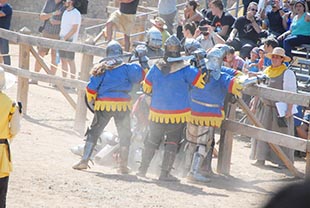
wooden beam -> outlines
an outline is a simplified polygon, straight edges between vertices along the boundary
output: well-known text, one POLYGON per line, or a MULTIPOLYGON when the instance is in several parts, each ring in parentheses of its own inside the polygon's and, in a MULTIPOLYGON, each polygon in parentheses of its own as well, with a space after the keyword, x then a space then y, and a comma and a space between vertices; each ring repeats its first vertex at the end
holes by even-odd
POLYGON ((55 49, 68 51, 82 53, 91 55, 104 57, 105 55, 105 50, 106 49, 95 46, 93 46, 85 44, 68 42, 67 41, 48 39, 50 38, 37 37, 7 30, 0 28, 0 37, 8 40, 18 44, 27 44, 29 45, 55 49))
MULTIPOLYGON (((27 115, 28 97, 28 92, 29 88, 28 79, 26 79, 22 77, 18 77, 17 96, 17 100, 22 102, 23 106, 23 112, 26 116, 27 115)), ((29 71, 30 61, 30 46, 27 44, 20 44, 19 47, 19 67, 23 69, 25 71, 29 71)), ((30 32, 31 31, 27 32, 30 33, 30 32)))
POLYGON ((74 87, 78 89, 85 89, 87 85, 87 84, 85 81, 69 79, 60 77, 53 75, 42 74, 28 71, 17 67, 7 66, 9 65, 0 64, 0 66, 4 68, 4 71, 8 72, 17 76, 20 77, 28 79, 32 79, 32 78, 36 80, 48 83, 52 83, 57 85, 57 84, 70 87, 68 86, 74 87))
POLYGON ((228 119, 224 121, 223 120, 222 128, 223 128, 228 131, 232 131, 235 134, 239 134, 257 139, 261 141, 268 142, 282 146, 301 151, 306 152, 307 146, 308 141, 307 140, 292 136, 272 131, 266 129, 253 126, 246 124, 244 124, 228 119))
POLYGON ((252 85, 245 88, 244 87, 243 93, 254 96, 258 96, 262 98, 268 99, 274 101, 301 105, 301 106, 310 107, 310 93, 306 93, 300 94, 272 88, 260 85, 252 85))
MULTIPOLYGON (((44 69, 47 74, 51 74, 51 72, 49 68, 45 63, 44 61, 35 50, 31 45, 30 50, 31 52, 36 59, 40 64, 43 69, 44 69)), ((61 93, 62 93, 69 103, 75 110, 76 108, 76 104, 75 102, 69 94, 67 93, 62 84, 56 84, 56 86, 61 93)))
MULTIPOLYGON (((225 174, 229 174, 230 172, 231 159, 233 142, 233 132, 231 131, 225 131, 225 130, 221 128, 221 134, 219 150, 218 158, 217 171, 218 173, 225 174)), ((234 104, 228 103, 227 117, 230 119, 234 120, 235 119, 236 111, 236 107, 238 107, 234 104)))
MULTIPOLYGON (((74 129, 78 131, 81 134, 83 134, 85 129, 87 113, 87 109, 85 103, 85 87, 84 89, 80 89, 78 90, 77 105, 75 117, 74 129)), ((93 56, 91 55, 83 54, 80 72, 80 80, 87 81, 89 80, 90 75, 90 71, 93 66, 93 56)), ((94 45, 95 41, 93 39, 89 39, 85 41, 87 44, 94 45)))

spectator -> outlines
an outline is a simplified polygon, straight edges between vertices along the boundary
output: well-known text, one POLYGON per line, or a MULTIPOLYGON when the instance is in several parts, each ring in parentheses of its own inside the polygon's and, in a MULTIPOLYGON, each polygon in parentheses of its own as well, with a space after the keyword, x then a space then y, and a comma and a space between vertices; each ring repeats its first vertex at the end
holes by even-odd
POLYGON ((259 71, 262 71, 264 68, 264 62, 265 54, 264 45, 261 45, 259 48, 259 60, 258 65, 259 71))
POLYGON ((235 70, 242 71, 244 64, 245 63, 243 59, 237 55, 235 53, 235 49, 232 47, 230 47, 229 51, 228 51, 224 60, 224 66, 226 66, 235 70))
POLYGON ((259 41, 259 35, 261 31, 260 22, 258 18, 256 18, 257 8, 257 3, 253 2, 251 2, 247 10, 247 14, 244 16, 237 18, 233 26, 233 29, 229 36, 229 37, 226 42, 229 45, 234 47, 236 51, 240 51, 240 56, 244 59, 245 57, 249 57, 251 49, 257 46, 257 42, 259 41))
POLYGON ((283 17, 282 15, 283 21, 282 19, 283 23, 281 24, 283 24, 286 31, 290 30, 290 28, 294 15, 295 17, 294 5, 296 2, 296 0, 289 0, 289 11, 287 11, 284 15, 283 17))
MULTIPOLYGON (((271 37, 267 37, 269 38, 265 39, 263 43, 264 43, 264 50, 265 54, 269 53, 273 53, 272 52, 274 48, 279 46, 278 42, 275 38, 271 37)), ((264 69, 269 66, 271 66, 271 59, 266 56, 265 55, 263 67, 264 69)))
POLYGON ((196 22, 194 23, 198 26, 200 21, 203 19, 203 15, 198 11, 197 12, 197 7, 200 5, 194 0, 189 0, 185 6, 184 11, 184 16, 179 23, 179 24, 177 28, 177 36, 180 41, 184 38, 182 33, 182 29, 185 24, 191 22, 196 22))
POLYGON ((250 75, 248 76, 254 75, 258 72, 260 71, 258 67, 259 57, 259 49, 258 47, 254 47, 251 51, 250 55, 250 59, 247 59, 244 64, 243 69, 243 71, 244 73, 250 75))
MULTIPOLYGON (((11 24, 11 20, 13 11, 11 6, 8 2, 8 0, 0 0, 0 28, 2 28, 8 30, 10 29, 11 24)), ((3 60, 4 64, 9 65, 11 65, 11 60, 9 54, 9 42, 7 39, 1 38, 0 39, 0 51, 3 56, 3 60)))
POLYGON ((292 52, 291 52, 294 47, 299 46, 302 44, 310 44, 310 15, 307 11, 307 7, 306 3, 302 0, 297 0, 294 6, 294 10, 296 13, 295 18, 294 16, 291 26, 291 30, 287 31, 278 37, 279 41, 283 40, 283 47, 285 50, 287 55, 292 58, 292 52))
POLYGON ((154 25, 152 26, 156 28, 161 32, 162 36, 162 48, 164 48, 164 44, 167 39, 169 38, 170 34, 167 30, 167 26, 165 22, 165 20, 160 17, 156 17, 155 19, 151 19, 150 22, 154 25))
POLYGON ((189 23, 186 23, 183 27, 183 32, 184 38, 193 38, 195 34, 195 32, 197 28, 196 29, 196 24, 193 22, 189 23))
POLYGON ((176 4, 177 4, 176 0, 159 0, 158 5, 158 14, 166 23, 167 27, 167 31, 171 34, 175 33, 174 32, 173 30, 174 26, 174 22, 177 11, 177 9, 176 4))
MULTIPOLYGON (((61 18, 65 8, 63 4, 62 0, 47 0, 40 14, 40 20, 44 21, 42 33, 42 37, 47 38, 54 39, 58 40, 59 38, 60 28, 61 18)), ((56 51, 55 49, 51 49, 51 66, 50 70, 51 74, 55 75, 56 73, 56 51)), ((38 52, 41 57, 43 57, 48 54, 49 50, 48 48, 38 47, 38 52)), ((40 63, 36 60, 35 64, 35 68, 34 71, 36 72, 40 72, 41 68, 41 67, 40 63)), ((33 80, 29 83, 33 84, 37 84, 38 82, 34 80, 33 80)))
MULTIPOLYGON (((272 53, 268 53, 266 56, 271 59, 272 65, 266 68, 264 72, 270 79, 268 86, 272 88, 294 92, 297 92, 296 79, 294 72, 287 68, 284 62, 290 61, 290 57, 286 56, 283 48, 277 47, 274 48, 272 53)), ((254 105, 251 106, 252 112, 256 112, 253 109, 258 108, 257 115, 262 124, 266 129, 289 135, 294 135, 294 126, 292 110, 292 104, 287 104, 287 108, 285 116, 283 119, 286 123, 286 125, 280 125, 277 109, 275 105, 275 102, 267 99, 261 99, 258 105, 256 105, 258 100, 256 96, 255 100, 254 105)), ((251 159, 256 159, 257 161, 253 164, 260 166, 264 165, 266 160, 267 160, 273 163, 278 164, 279 168, 284 168, 284 164, 272 150, 267 142, 260 141, 252 138, 251 155, 251 159)), ((293 163, 294 161, 294 150, 284 147, 280 147, 286 155, 289 160, 293 163)))
POLYGON ((265 15, 265 9, 262 10, 261 14, 261 18, 264 19, 268 18, 268 28, 269 34, 271 34, 277 37, 283 33, 285 32, 285 30, 283 22, 283 17, 285 13, 280 6, 280 1, 278 0, 273 0, 272 3, 272 10, 270 11, 265 15), (283 24, 280 24, 281 23, 283 24))
MULTIPOLYGON (((81 23, 81 15, 79 11, 74 7, 74 4, 76 0, 66 0, 65 7, 66 5, 66 10, 64 11, 63 16, 61 21, 60 38, 62 40, 71 42, 75 42, 78 40, 78 36, 79 30, 81 23)), ((63 71, 63 77, 67 77, 68 69, 68 65, 70 68, 70 74, 72 79, 74 79, 76 75, 76 68, 74 60, 74 56, 75 56, 74 52, 64 51, 59 51, 59 57, 60 55, 63 71)))
POLYGON ((5 73, 3 68, 0 67, 0 113, 0 154, 1 152, 0 161, 0 208, 6 208, 6 197, 8 188, 9 176, 12 169, 12 164, 10 148, 9 147, 13 137, 17 134, 20 128, 20 114, 19 110, 16 105, 3 91, 3 90, 7 89, 14 84, 15 78, 10 74, 5 73))
POLYGON ((210 20, 204 19, 202 19, 199 24, 198 30, 196 30, 194 37, 199 41, 203 49, 208 50, 206 49, 210 49, 217 44, 224 44, 225 42, 223 38, 221 36, 214 32, 214 31, 210 25, 210 20))
POLYGON ((255 2, 257 5, 259 2, 259 0, 242 0, 242 3, 244 7, 243 8, 243 15, 245 16, 247 14, 248 8, 251 2, 255 2))
POLYGON ((221 0, 212 0, 209 4, 211 10, 214 17, 212 20, 211 26, 215 27, 214 30, 217 33, 225 40, 227 39, 232 29, 232 25, 234 24, 235 20, 235 19, 229 12, 225 12, 224 9, 223 1, 221 0))
MULTIPOLYGON (((106 24, 107 41, 109 42, 112 40, 113 28, 116 27, 120 32, 124 33, 125 51, 129 51, 130 49, 130 35, 135 23, 135 17, 137 10, 139 2, 139 0, 119 0, 120 4, 119 9, 111 14, 106 24)), ((101 36, 103 36, 105 31, 103 29, 95 39, 95 43, 101 36)))

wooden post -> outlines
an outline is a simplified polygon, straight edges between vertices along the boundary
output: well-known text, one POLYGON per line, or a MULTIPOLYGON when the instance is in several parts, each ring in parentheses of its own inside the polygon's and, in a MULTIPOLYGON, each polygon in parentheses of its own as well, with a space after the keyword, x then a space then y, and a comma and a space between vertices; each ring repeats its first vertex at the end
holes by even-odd
MULTIPOLYGON (((27 106, 28 94, 29 86, 28 79, 19 77, 18 79, 17 94, 17 100, 22 102, 23 106, 23 112, 26 116, 27 112, 27 106)), ((19 67, 25 70, 29 70, 30 56, 30 46, 26 44, 20 44, 19 47, 19 67)), ((27 28, 23 27, 19 32, 23 34, 30 35, 31 33, 31 31, 27 28)))
MULTIPOLYGON (((85 89, 79 89, 78 91, 77 104, 75 118, 74 129, 80 133, 80 135, 84 133, 87 115, 87 108, 85 102, 85 89)), ((80 80, 87 81, 89 80, 89 73, 93 65, 93 55, 91 55, 83 54, 82 59, 80 74, 80 80)), ((94 45, 95 41, 92 39, 87 39, 85 43, 87 44, 94 45)))
MULTIPOLYGON (((229 131, 225 131, 221 130, 221 135, 219 149, 218 155, 217 172, 223 174, 227 174, 227 176, 230 172, 231 157, 232 153, 233 137, 233 133, 229 131)), ((228 103, 228 107, 227 118, 233 120, 235 119, 236 109, 236 104, 228 103)))

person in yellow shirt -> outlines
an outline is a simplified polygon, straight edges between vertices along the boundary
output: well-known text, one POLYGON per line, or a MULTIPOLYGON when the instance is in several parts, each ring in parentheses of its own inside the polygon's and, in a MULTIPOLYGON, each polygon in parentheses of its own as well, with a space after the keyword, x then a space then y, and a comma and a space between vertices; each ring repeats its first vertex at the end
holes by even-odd
POLYGON ((6 198, 8 187, 9 175, 12 170, 12 165, 10 149, 10 143, 12 139, 18 132, 20 128, 20 124, 19 124, 21 112, 21 107, 19 107, 2 91, 7 89, 12 86, 15 82, 15 77, 12 75, 4 72, 3 68, 0 67, 0 104, 1 102, 0 109, 0 207, 2 208, 6 207, 6 198))

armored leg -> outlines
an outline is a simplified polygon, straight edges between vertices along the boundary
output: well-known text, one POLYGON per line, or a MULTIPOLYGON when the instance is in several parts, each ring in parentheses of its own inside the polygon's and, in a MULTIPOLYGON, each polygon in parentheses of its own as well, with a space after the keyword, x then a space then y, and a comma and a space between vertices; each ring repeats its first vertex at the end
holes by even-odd
POLYGON ((170 174, 171 168, 172 170, 173 165, 176 155, 176 151, 169 151, 165 150, 162 164, 162 168, 161 173, 159 177, 159 180, 166 181, 178 181, 180 180, 170 174))
POLYGON ((127 174, 131 171, 130 170, 127 165, 128 165, 128 159, 129 151, 129 147, 125 146, 121 146, 123 147, 120 147, 120 160, 119 169, 119 173, 123 174, 127 174))
POLYGON ((149 147, 151 146, 147 147, 147 145, 143 151, 142 155, 142 159, 141 164, 138 170, 137 176, 145 177, 150 164, 154 156, 156 149, 155 147, 149 147))
POLYGON ((95 146, 95 144, 91 142, 86 142, 84 148, 84 152, 81 160, 76 164, 72 167, 73 169, 80 170, 87 169, 88 165, 88 162, 92 154, 93 150, 95 146))
POLYGON ((211 180, 201 174, 200 171, 201 166, 204 159, 205 155, 198 153, 204 151, 204 147, 205 146, 199 146, 197 151, 195 152, 193 157, 192 164, 190 171, 187 177, 187 180, 191 182, 208 182, 211 180), (203 150, 199 150, 199 148, 202 148, 203 150))
POLYGON ((193 156, 197 148, 197 145, 193 143, 189 142, 188 143, 186 149, 184 165, 183 176, 184 177, 188 174, 191 168, 191 167, 193 156))

